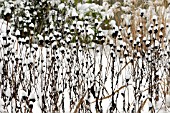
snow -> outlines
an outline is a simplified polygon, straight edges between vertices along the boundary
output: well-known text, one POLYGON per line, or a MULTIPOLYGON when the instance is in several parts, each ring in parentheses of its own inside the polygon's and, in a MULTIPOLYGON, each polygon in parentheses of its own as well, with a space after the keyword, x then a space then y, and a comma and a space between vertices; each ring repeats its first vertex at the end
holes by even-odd
MULTIPOLYGON (((155 107, 155 110, 164 113, 169 112, 170 98, 169 93, 165 98, 163 94, 166 90, 161 87, 166 83, 162 81, 166 78, 164 63, 165 64, 168 58, 164 56, 164 62, 159 61, 160 65, 156 70, 156 74, 163 80, 156 83, 160 85, 159 94, 160 96, 159 101, 151 103, 149 99, 154 100, 155 94, 151 97, 148 93, 149 82, 147 81, 149 74, 153 75, 150 71, 151 63, 148 63, 146 59, 142 58, 140 51, 135 51, 137 54, 137 59, 132 57, 123 58, 118 51, 122 51, 126 44, 123 40, 119 40, 115 48, 109 46, 104 43, 104 46, 93 43, 84 45, 87 47, 81 47, 79 43, 74 43, 69 45, 65 44, 71 41, 73 36, 71 35, 66 38, 66 43, 63 37, 58 37, 61 43, 66 46, 57 47, 55 51, 52 49, 58 42, 54 42, 50 45, 43 47, 41 47, 36 44, 32 44, 32 48, 28 45, 19 45, 18 41, 24 42, 30 39, 28 36, 25 40, 20 38, 18 39, 10 34, 10 36, 15 42, 11 42, 7 38, 11 45, 8 49, 4 48, 1 48, 7 43, 2 39, 6 34, 7 22, 2 19, 0 21, 1 30, 0 28, 1 35, 0 48, 1 52, 0 57, 0 70, 1 80, 3 77, 3 61, 8 61, 8 57, 10 61, 8 64, 9 70, 7 77, 9 80, 5 81, 7 85, 6 90, 5 86, 1 86, 0 94, 4 93, 4 88, 5 90, 5 94, 9 99, 11 96, 13 91, 10 86, 12 81, 8 81, 13 77, 13 73, 15 76, 15 82, 20 83, 19 86, 16 98, 18 98, 17 102, 13 97, 6 110, 2 109, 5 103, 2 96, 0 96, 0 111, 12 113, 11 111, 15 112, 16 102, 20 104, 22 108, 28 109, 27 101, 31 99, 35 99, 35 102, 29 101, 29 105, 33 105, 32 113, 42 113, 43 105, 43 98, 46 94, 45 101, 49 113, 56 104, 60 112, 73 113, 82 97, 84 102, 81 106, 89 108, 92 112, 96 112, 95 105, 96 97, 93 95, 97 95, 99 90, 99 102, 101 102, 103 113, 107 113, 112 105, 112 91, 114 90, 113 100, 115 101, 118 112, 125 113, 124 109, 128 112, 132 111, 133 107, 137 111, 146 99, 146 104, 142 107, 142 112, 149 113, 148 107, 155 107), (54 100, 49 95, 54 94, 58 95, 58 102, 53 102, 54 100), (15 55, 8 56, 4 56, 9 48, 15 55), (93 84, 95 84, 94 91, 95 89, 95 94, 87 90, 92 88, 93 84), (131 62, 132 59, 136 67, 134 68, 131 62), (52 79, 56 80, 56 85, 53 84, 52 79), (87 99, 90 103, 90 106, 86 105, 87 99), (28 97, 28 100, 23 100, 23 97, 28 97), (18 67, 16 72, 14 72, 15 66, 18 67), (72 99, 74 103, 69 103, 72 99), (140 89, 134 90, 135 87, 140 89), (55 61, 51 60, 55 57, 55 61), (19 62, 15 62, 17 58, 19 62), (54 87, 56 91, 52 91, 54 87), (126 104, 122 104, 124 100, 126 104), (65 108, 61 108, 63 104, 65 108), (70 106, 74 106, 71 110, 70 106), (68 59, 73 62, 68 62, 68 59), (12 65, 12 59, 14 62, 12 65), (56 70, 57 74, 54 74, 56 70), (89 94, 90 98, 87 98, 89 94), (140 95, 142 99, 139 99, 140 95), (70 94, 72 95, 70 99, 70 94)), ((98 5, 85 3, 83 4, 78 3, 77 8, 80 12, 88 12, 90 9, 100 11, 104 8, 98 5)), ((81 21, 73 21, 73 24, 77 24, 77 26, 83 26, 84 23, 89 25, 87 35, 94 35, 95 33, 88 21, 83 22, 81 21)), ((51 39, 55 41, 53 34, 42 36, 44 35, 37 34, 38 39, 48 41, 51 39)), ((71 16, 85 16, 80 14, 78 14, 75 8, 72 8, 70 12, 71 16)), ((102 30, 100 26, 98 31, 102 31, 97 35, 104 36, 110 32, 107 30, 102 30)), ((115 27, 115 31, 119 30, 114 19, 110 23, 112 27, 115 27)), ((66 7, 64 3, 62 3, 57 7, 61 10, 66 7)), ((129 15, 125 20, 126 24, 129 25, 131 15, 129 15)), ((134 43, 136 46, 140 41, 141 36, 139 35, 134 43)), ((123 51, 123 55, 128 55, 131 48, 123 51)), ((152 61, 152 55, 147 55, 148 61, 152 61)), ((111 14, 104 12, 102 15, 110 17, 111 14)), ((156 40, 154 44, 158 47, 161 43, 156 40)), ((19 30, 15 32, 16 37, 21 34, 19 30)), ((122 33, 118 31, 119 39, 122 39, 122 33)), ((64 25, 67 27, 74 30, 74 26, 64 25)), ((113 38, 111 39, 109 45, 114 44, 113 38)), ((145 38, 146 44, 150 44, 151 42, 145 38)), ((112 5, 112 7, 118 7, 119 3, 112 5)), ((105 10, 109 7, 106 2, 102 5, 107 6, 105 10)), ((29 27, 36 27, 32 22, 29 27)), ((153 16, 154 21, 158 19, 157 16, 153 16)), ((62 35, 58 32, 55 32, 54 35, 62 35)), ((131 32, 130 28, 126 31, 130 34, 131 32)), ((53 23, 49 28, 54 29, 53 23)), ((152 50, 148 50, 148 53, 152 54, 152 50)), ((32 16, 26 11, 28 17, 32 16)), ((57 19, 62 21, 62 16, 57 19)), ((129 40, 134 40, 131 36, 129 40)), ((121 7, 125 10, 126 10, 126 7, 121 7)), ((23 18, 19 18, 20 22, 23 18)), ((97 19, 94 23, 98 23, 97 19)), ((48 31, 47 27, 44 31, 48 31)), ((161 31, 160 35, 164 35, 161 31)), ((153 44, 151 48, 155 48, 153 44)), ((33 35, 35 32, 31 31, 33 35)), ((156 26, 154 29, 158 29, 156 26)))

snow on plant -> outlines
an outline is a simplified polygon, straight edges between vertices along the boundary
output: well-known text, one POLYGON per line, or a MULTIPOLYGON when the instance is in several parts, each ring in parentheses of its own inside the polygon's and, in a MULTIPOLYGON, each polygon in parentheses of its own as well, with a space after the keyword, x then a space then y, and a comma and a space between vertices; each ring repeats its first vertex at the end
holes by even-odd
POLYGON ((168 11, 168 7, 165 8, 163 2, 159 7, 164 7, 163 14, 155 7, 156 2, 149 2, 137 7, 137 2, 131 2, 128 4, 117 2, 112 5, 105 1, 101 6, 95 3, 86 3, 75 1, 48 1, 44 0, 40 1, 29 1, 21 0, 20 3, 11 1, 6 2, 2 2, 0 26, 0 99, 0 112, 18 113, 48 113, 78 113, 98 112, 105 113, 121 113, 130 112, 134 113, 149 112, 159 112, 163 110, 169 112, 169 101, 170 67, 169 26, 168 11))

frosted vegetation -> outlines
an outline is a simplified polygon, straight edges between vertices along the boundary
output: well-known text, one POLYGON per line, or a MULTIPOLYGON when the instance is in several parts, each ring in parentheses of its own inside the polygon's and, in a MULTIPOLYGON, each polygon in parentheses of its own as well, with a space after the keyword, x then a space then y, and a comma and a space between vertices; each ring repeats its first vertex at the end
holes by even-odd
POLYGON ((115 0, 102 1, 92 0, 27 0, 6 1, 0 0, 0 78, 0 113, 170 113, 170 93, 169 89, 170 85, 170 11, 169 1, 165 0, 151 0, 147 1, 143 0, 126 0, 118 2, 115 0))

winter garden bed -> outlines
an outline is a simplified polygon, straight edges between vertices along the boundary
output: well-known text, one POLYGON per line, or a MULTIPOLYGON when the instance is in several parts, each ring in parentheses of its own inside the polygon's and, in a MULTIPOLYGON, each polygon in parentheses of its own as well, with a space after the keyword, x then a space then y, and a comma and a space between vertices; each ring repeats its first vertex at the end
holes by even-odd
POLYGON ((94 3, 74 3, 70 2, 64 3, 60 3, 60 1, 36 1, 16 1, 2 2, 2 6, 0 9, 1 14, 0 25, 0 112, 5 113, 96 113, 162 113, 169 113, 170 101, 169 93, 170 61, 169 17, 169 6, 165 5, 167 1, 162 2, 152 1, 137 5, 133 2, 125 3, 116 2, 111 5, 104 1, 102 6, 94 3))

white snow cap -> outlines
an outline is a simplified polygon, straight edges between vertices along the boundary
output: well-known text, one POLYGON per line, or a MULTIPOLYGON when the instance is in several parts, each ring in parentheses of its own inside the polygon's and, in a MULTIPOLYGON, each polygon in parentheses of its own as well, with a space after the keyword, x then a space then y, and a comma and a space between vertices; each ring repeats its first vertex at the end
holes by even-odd
POLYGON ((163 34, 160 30, 159 35, 159 36, 163 36, 163 34))
POLYGON ((155 46, 158 47, 159 45, 160 44, 158 40, 155 40, 155 46))
POLYGON ((54 27, 53 22, 50 26, 50 29, 54 29, 54 27))
POLYGON ((154 26, 154 30, 158 30, 158 26, 154 26))
POLYGON ((10 15, 11 13, 11 9, 10 8, 6 8, 4 14, 5 15, 9 13, 10 15))
POLYGON ((136 42, 139 43, 140 42, 140 38, 138 37, 137 36, 136 42))
POLYGON ((32 44, 33 46, 33 48, 38 48, 38 45, 36 44, 32 44))
POLYGON ((131 28, 129 27, 127 31, 127 34, 130 34, 131 32, 131 28))
POLYGON ((20 89, 18 92, 19 97, 20 101, 24 95, 25 96, 27 97, 27 94, 24 90, 20 89))
POLYGON ((153 15, 152 20, 157 21, 157 18, 159 18, 155 15, 153 15))
POLYGON ((140 52, 137 52, 137 57, 140 57, 140 52))
POLYGON ((23 18, 21 16, 17 19, 20 21, 23 21, 23 18))
POLYGON ((131 41, 133 41, 133 38, 131 37, 128 39, 131 41))
POLYGON ((78 15, 75 9, 72 10, 72 15, 73 17, 77 17, 78 15))
POLYGON ((28 99, 36 99, 35 96, 35 91, 32 91, 29 96, 28 99))
POLYGON ((34 33, 33 29, 32 31, 31 29, 30 34, 32 34, 33 36, 34 33))
POLYGON ((160 27, 161 29, 164 28, 164 24, 161 24, 160 27))
POLYGON ((124 52, 124 55, 128 55, 128 53, 126 49, 124 52))
POLYGON ((148 39, 146 42, 146 45, 150 44, 150 41, 148 39))
POLYGON ((144 13, 143 14, 147 11, 145 9, 141 9, 140 12, 140 13, 144 13))
POLYGON ((28 31, 26 27, 24 27, 24 32, 27 32, 28 31))
POLYGON ((5 33, 6 32, 2 33, 1 34, 2 37, 6 37, 8 35, 5 33))
POLYGON ((32 23, 28 26, 34 28, 34 24, 32 23))
POLYGON ((16 36, 20 35, 20 31, 18 30, 16 30, 15 34, 16 36))
POLYGON ((62 3, 58 5, 58 9, 60 10, 64 10, 62 9, 66 6, 64 5, 66 4, 62 3))
POLYGON ((95 44, 96 45, 93 41, 91 44, 92 49, 93 48, 95 48, 95 44))
POLYGON ((116 26, 116 21, 115 20, 111 20, 109 23, 112 27, 116 26))
POLYGON ((38 40, 43 40, 43 36, 38 34, 37 37, 40 39, 38 40))
POLYGON ((114 44, 114 41, 111 39, 110 38, 109 44, 114 44))

